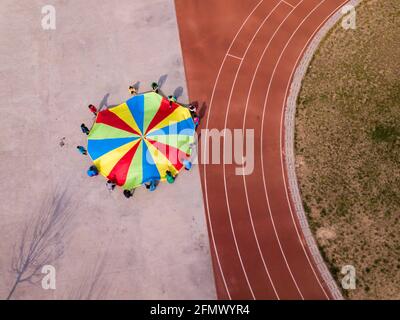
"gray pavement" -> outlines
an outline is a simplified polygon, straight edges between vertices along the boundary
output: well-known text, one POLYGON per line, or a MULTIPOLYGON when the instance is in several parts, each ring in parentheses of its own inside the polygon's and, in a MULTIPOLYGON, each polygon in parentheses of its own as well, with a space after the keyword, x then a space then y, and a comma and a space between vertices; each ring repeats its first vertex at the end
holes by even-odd
POLYGON ((153 194, 144 189, 138 189, 133 199, 126 200, 119 190, 112 193, 106 190, 104 177, 88 178, 85 172, 90 163, 89 158, 78 154, 76 145, 86 145, 86 138, 78 128, 82 122, 91 125, 93 118, 87 109, 89 103, 107 105, 116 105, 129 97, 128 86, 140 80, 140 91, 148 91, 150 83, 164 75, 166 81, 162 88, 165 93, 172 93, 178 86, 183 88, 182 102, 187 102, 187 93, 173 0, 65 1, 25 1, 3 0, 0 5, 0 82, 1 114, 0 175, 2 180, 0 198, 0 299, 6 298, 17 274, 12 269, 12 259, 16 254, 25 226, 30 233, 36 225, 30 220, 41 216, 49 206, 45 200, 65 190, 67 200, 62 200, 71 216, 59 225, 55 225, 53 242, 41 244, 49 255, 46 261, 56 267, 56 290, 43 290, 40 283, 20 282, 11 298, 20 299, 215 299, 215 290, 198 168, 181 174, 174 185, 162 184, 153 194), (49 3, 56 8, 56 30, 43 31, 41 7, 49 3))

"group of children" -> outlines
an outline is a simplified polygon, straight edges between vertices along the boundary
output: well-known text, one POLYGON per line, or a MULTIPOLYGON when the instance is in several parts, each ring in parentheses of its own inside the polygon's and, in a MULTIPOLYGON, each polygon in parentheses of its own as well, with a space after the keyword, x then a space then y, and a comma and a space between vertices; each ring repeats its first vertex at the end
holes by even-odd
POLYGON ((200 119, 198 115, 197 114, 197 106, 195 105, 190 104, 189 106, 189 110, 190 112, 195 125, 195 130, 196 130, 200 122, 200 119))
MULTIPOLYGON (((149 179, 147 182, 143 183, 146 189, 150 191, 154 191, 157 187, 159 183, 159 180, 155 179, 149 179)), ((174 175, 170 170, 166 170, 166 179, 168 183, 172 184, 175 180, 177 175, 176 174, 174 175)), ((106 183, 106 186, 109 191, 113 191, 116 187, 116 183, 112 180, 108 180, 106 183)), ((123 190, 123 194, 126 198, 130 198, 133 196, 135 189, 127 190, 129 189, 125 189, 123 190)), ((191 162, 185 159, 184 161, 186 165, 184 165, 186 170, 190 170, 191 166, 191 162)), ((94 170, 95 166, 93 166, 89 168, 88 173, 89 176, 92 176, 92 171, 94 171, 98 174, 97 168, 95 169, 94 170)))
MULTIPOLYGON (((157 179, 151 179, 144 183, 144 185, 149 191, 153 191, 156 189, 159 182, 157 179)), ((99 172, 96 166, 92 164, 87 171, 87 175, 90 177, 98 176, 99 172)), ((173 184, 177 176, 177 174, 173 174, 170 170, 166 170, 166 179, 168 183, 173 184)), ((113 191, 117 185, 114 181, 109 179, 106 183, 106 186, 109 191, 113 191)), ((185 169, 186 170, 190 170, 192 166, 192 163, 188 160, 183 158, 182 162, 185 169)), ((128 198, 132 197, 134 193, 134 189, 130 190, 126 189, 122 192, 126 198, 128 198)))
MULTIPOLYGON (((94 105, 90 104, 89 103, 88 108, 94 115, 95 116, 97 116, 98 111, 96 107, 94 105)), ((90 131, 90 130, 83 122, 80 127, 81 127, 81 129, 84 134, 89 135, 90 131)), ((83 153, 80 149, 78 145, 79 152, 83 153)))
MULTIPOLYGON (((188 107, 194 122, 196 129, 199 124, 200 119, 197 114, 197 107, 194 105, 189 105, 188 107)), ((150 191, 154 191, 157 187, 159 181, 155 179, 151 179, 143 184, 150 191)), ((96 166, 92 164, 87 171, 87 175, 90 177, 97 176, 99 172, 96 166)), ((176 178, 176 174, 174 175, 170 170, 166 170, 166 179, 168 183, 173 183, 176 178)), ((109 191, 113 191, 117 184, 113 180, 109 180, 106 182, 106 186, 109 191)), ((185 169, 186 170, 190 170, 193 164, 187 159, 181 159, 182 163, 185 169)), ((160 88, 157 82, 152 82, 151 85, 152 91, 159 94, 160 88)), ((134 189, 130 190, 125 189, 123 193, 126 198, 132 197, 134 193, 134 189)), ((89 104, 88 109, 92 112, 94 116, 97 116, 98 110, 93 104, 89 104)), ((177 97, 171 94, 168 98, 171 108, 173 104, 177 102, 177 97)), ((90 130, 83 122, 81 125, 81 129, 84 134, 89 135, 90 130)), ((87 155, 87 151, 85 147, 81 146, 77 146, 78 151, 83 155, 87 155)), ((137 94, 137 89, 133 86, 129 86, 129 91, 131 95, 137 94)))
MULTIPOLYGON (((200 118, 197 113, 197 106, 194 105, 190 103, 188 107, 195 125, 196 130, 200 122, 200 118)), ((152 81, 151 86, 152 91, 158 94, 160 94, 160 87, 157 82, 153 82, 152 81)), ((168 98, 167 96, 169 103, 171 109, 173 104, 177 102, 177 97, 173 95, 169 95, 168 98)), ((138 93, 136 88, 133 86, 129 86, 129 91, 131 95, 135 95, 138 93)))

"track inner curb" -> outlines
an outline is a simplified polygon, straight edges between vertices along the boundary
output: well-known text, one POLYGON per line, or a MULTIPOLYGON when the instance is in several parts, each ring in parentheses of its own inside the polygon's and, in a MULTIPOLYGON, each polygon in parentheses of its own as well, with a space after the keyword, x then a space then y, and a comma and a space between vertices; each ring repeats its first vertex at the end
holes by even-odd
MULTIPOLYGON (((338 286, 333 278, 322 257, 316 242, 309 226, 302 202, 296 172, 294 147, 295 125, 295 119, 298 95, 299 95, 303 80, 314 55, 327 34, 339 21, 343 16, 340 10, 333 14, 316 34, 306 50, 294 74, 286 104, 284 124, 284 143, 285 161, 289 185, 289 190, 296 214, 308 248, 313 260, 319 271, 326 286, 330 291, 334 299, 339 300, 344 299, 338 286)), ((357 6, 363 0, 352 0, 345 3, 348 5, 357 6)))

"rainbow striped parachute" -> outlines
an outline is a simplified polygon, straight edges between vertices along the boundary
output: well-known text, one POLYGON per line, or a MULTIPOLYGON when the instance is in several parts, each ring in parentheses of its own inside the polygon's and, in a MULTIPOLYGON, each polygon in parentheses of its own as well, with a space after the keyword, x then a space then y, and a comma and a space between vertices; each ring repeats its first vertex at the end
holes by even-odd
POLYGON ((182 161, 191 155, 190 144, 194 142, 194 124, 188 109, 174 102, 170 105, 168 99, 154 92, 150 92, 134 96, 125 102, 115 107, 99 112, 88 137, 88 153, 101 174, 126 189, 132 189, 152 179, 165 180, 167 169, 175 175, 183 166, 182 161))

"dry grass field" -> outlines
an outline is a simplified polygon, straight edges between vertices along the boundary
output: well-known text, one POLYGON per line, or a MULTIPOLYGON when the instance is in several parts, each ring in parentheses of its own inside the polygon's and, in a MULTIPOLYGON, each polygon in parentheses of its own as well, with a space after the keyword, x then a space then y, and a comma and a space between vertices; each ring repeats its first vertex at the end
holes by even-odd
POLYGON ((357 284, 356 290, 343 290, 344 296, 353 299, 400 299, 400 7, 400 0, 364 0, 357 9, 357 30, 344 30, 339 22, 323 41, 308 70, 298 101, 296 120, 296 158, 297 170, 304 207, 321 250, 336 279, 340 284, 342 266, 350 264, 356 268, 357 284))

